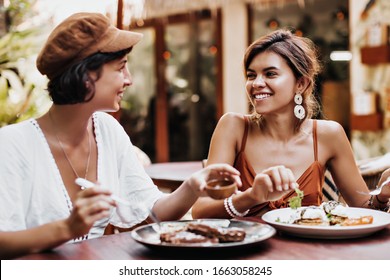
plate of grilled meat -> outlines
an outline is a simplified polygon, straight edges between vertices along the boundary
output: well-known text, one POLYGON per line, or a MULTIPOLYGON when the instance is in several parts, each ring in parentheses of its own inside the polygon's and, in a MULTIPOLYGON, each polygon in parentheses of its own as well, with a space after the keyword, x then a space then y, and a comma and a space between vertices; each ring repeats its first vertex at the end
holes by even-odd
POLYGON ((131 235, 134 240, 146 246, 152 247, 187 248, 217 248, 240 247, 259 243, 273 236, 277 231, 270 225, 254 222, 223 219, 197 219, 195 220, 186 220, 163 222, 159 224, 150 224, 139 227, 132 231, 131 235))

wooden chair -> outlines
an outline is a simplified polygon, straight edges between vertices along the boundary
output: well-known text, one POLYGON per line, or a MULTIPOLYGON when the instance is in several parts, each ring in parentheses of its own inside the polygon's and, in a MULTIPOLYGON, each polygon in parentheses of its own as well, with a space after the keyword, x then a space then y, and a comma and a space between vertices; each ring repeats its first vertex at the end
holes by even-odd
POLYGON ((333 180, 331 173, 327 170, 326 169, 324 182, 322 190, 323 194, 323 202, 330 201, 339 201, 344 202, 344 201, 338 189, 333 180))

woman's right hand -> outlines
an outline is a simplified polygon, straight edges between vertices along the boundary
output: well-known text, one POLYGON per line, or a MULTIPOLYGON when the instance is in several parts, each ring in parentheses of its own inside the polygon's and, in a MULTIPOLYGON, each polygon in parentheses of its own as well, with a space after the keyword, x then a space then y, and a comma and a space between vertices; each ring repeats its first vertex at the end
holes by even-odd
POLYGON ((269 201, 274 201, 282 198, 285 194, 298 187, 295 177, 292 171, 284 166, 280 165, 269 168, 256 175, 252 188, 249 189, 251 197, 258 203, 261 203, 269 201))
MULTIPOLYGON (((390 200, 390 183, 387 183, 383 188, 381 192, 377 197, 379 200, 384 201, 386 202, 390 200)), ((388 179, 390 178, 390 168, 387 168, 382 174, 380 179, 378 183, 378 187, 380 185, 388 179)))
POLYGON ((187 180, 196 196, 205 196, 204 190, 206 186, 208 181, 216 179, 220 179, 228 177, 234 180, 239 188, 241 188, 242 184, 240 177, 240 172, 230 165, 223 163, 218 164, 212 164, 202 169, 191 175, 191 177, 187 180))
POLYGON ((70 216, 66 219, 66 223, 71 237, 71 239, 77 238, 86 234, 87 234, 95 222, 110 215, 110 209, 112 206, 116 206, 114 200, 110 197, 112 193, 109 190, 98 187, 94 187, 92 188, 88 188, 84 190, 79 192, 76 199, 73 204, 73 209, 70 216))

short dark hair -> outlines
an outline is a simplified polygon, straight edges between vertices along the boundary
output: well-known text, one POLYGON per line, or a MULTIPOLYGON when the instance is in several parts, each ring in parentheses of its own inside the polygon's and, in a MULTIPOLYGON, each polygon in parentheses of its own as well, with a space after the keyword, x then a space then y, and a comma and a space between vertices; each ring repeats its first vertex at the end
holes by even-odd
POLYGON ((67 105, 81 103, 90 101, 93 97, 95 93, 95 81, 99 79, 101 74, 102 66, 107 63, 121 58, 129 53, 132 48, 121 50, 121 51, 109 53, 96 53, 86 58, 80 62, 70 67, 59 76, 49 81, 48 86, 48 92, 54 104, 59 105, 67 105), (93 80, 88 73, 94 70, 97 74, 97 79, 93 80), (90 87, 88 89, 85 82, 89 82, 90 87))

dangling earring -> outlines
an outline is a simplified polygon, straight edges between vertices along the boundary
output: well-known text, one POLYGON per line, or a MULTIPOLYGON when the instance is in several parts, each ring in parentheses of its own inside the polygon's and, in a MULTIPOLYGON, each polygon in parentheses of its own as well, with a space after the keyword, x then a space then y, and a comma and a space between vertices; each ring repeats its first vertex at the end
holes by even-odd
POLYGON ((301 93, 296 93, 294 97, 294 101, 296 105, 295 104, 294 110, 294 114, 297 118, 301 120, 305 118, 305 110, 303 106, 301 105, 303 101, 303 97, 302 97, 301 93))

